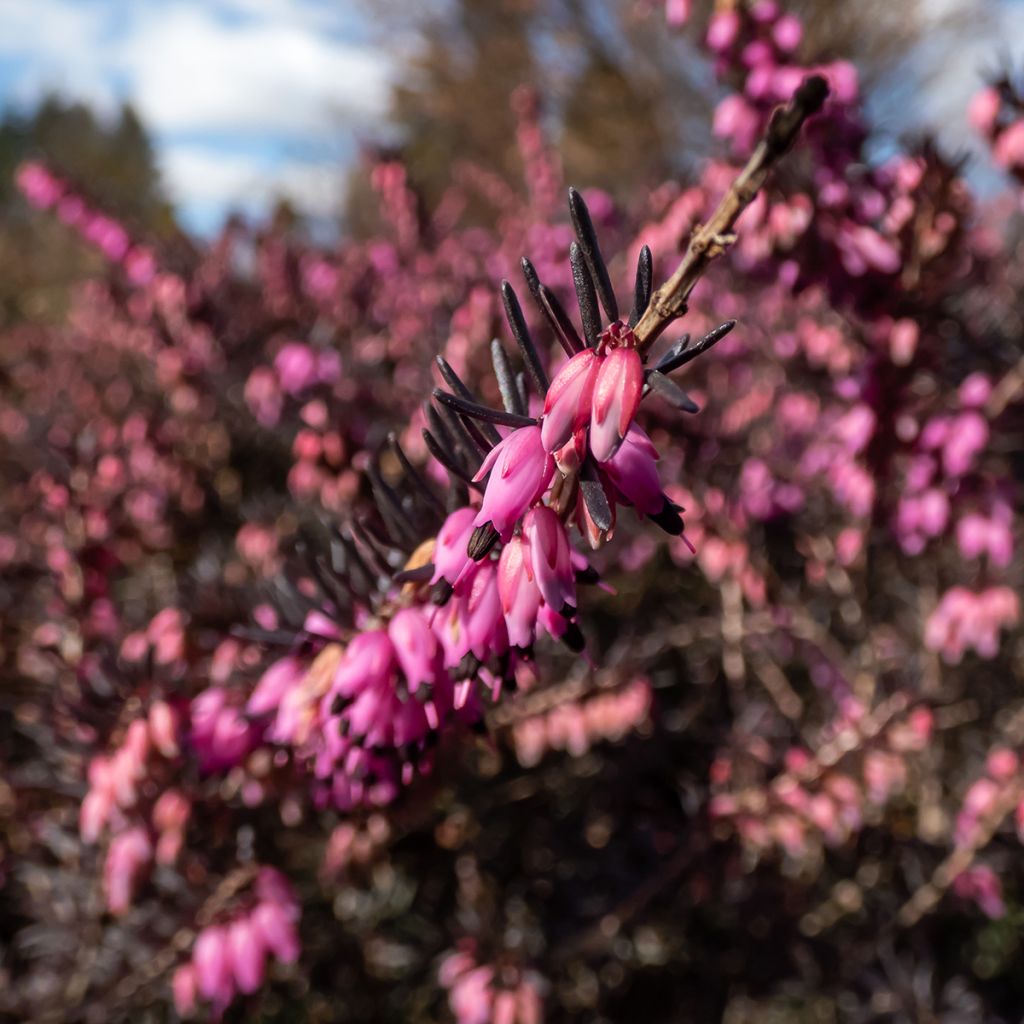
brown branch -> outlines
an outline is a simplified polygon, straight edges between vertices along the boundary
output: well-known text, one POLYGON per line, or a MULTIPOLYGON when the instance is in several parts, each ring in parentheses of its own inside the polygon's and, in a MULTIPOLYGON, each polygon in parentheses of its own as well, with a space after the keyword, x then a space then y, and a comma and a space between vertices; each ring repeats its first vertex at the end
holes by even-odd
POLYGON ((777 161, 792 147, 805 121, 820 110, 830 90, 823 76, 814 75, 803 82, 788 105, 776 109, 759 144, 707 223, 694 231, 685 255, 674 273, 655 293, 635 329, 641 353, 649 348, 668 325, 686 312, 688 299, 698 281, 713 260, 724 253, 735 239, 732 230, 741 214, 757 195, 777 161))
POLYGON ((935 869, 929 881, 916 890, 901 908, 897 916, 898 926, 905 928, 912 927, 936 906, 957 877, 971 866, 978 852, 988 845, 1005 818, 1020 802, 1024 787, 1019 776, 1008 784, 987 814, 982 817, 978 827, 970 842, 954 849, 935 869))

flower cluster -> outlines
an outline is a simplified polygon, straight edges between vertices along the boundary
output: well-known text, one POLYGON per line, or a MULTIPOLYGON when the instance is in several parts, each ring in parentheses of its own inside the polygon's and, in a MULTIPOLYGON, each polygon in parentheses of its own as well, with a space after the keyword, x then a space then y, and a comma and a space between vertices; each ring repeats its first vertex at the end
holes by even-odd
POLYGON ((549 751, 565 751, 575 757, 581 756, 599 742, 620 740, 632 731, 640 729, 649 721, 653 696, 649 682, 641 678, 620 687, 601 692, 582 701, 568 701, 552 708, 523 718, 513 724, 513 739, 517 758, 524 767, 536 766, 549 751))
POLYGON ((477 961, 475 946, 472 942, 465 942, 461 948, 446 955, 437 971, 440 983, 448 992, 449 1004, 458 1024, 540 1024, 543 1020, 542 1000, 542 980, 535 972, 519 970, 513 967, 498 967, 477 961))
POLYGON ((182 1016, 194 1015, 201 1000, 215 1013, 220 1014, 238 994, 252 994, 264 984, 269 958, 290 966, 298 960, 300 949, 296 928, 299 915, 299 907, 289 883, 281 874, 272 868, 260 868, 253 887, 251 907, 233 914, 226 920, 203 927, 195 940, 190 961, 175 969, 172 984, 175 1007, 182 1016))
POLYGON ((29 162, 20 166, 17 173, 17 184, 28 201, 39 210, 52 210, 62 223, 79 234, 83 241, 99 250, 107 260, 122 267, 127 278, 132 284, 143 285, 152 280, 156 271, 156 260, 152 249, 143 244, 134 243, 123 225, 102 211, 97 209, 46 166, 37 162, 29 162))

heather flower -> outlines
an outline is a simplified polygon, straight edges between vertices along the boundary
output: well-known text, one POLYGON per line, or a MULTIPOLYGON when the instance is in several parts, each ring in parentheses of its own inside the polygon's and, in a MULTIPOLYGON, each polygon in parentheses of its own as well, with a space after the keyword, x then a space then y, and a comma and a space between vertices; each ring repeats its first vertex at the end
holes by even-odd
POLYGON ((527 543, 526 557, 537 585, 547 605, 563 616, 570 616, 574 613, 576 604, 575 575, 570 556, 570 546, 564 525, 552 509, 544 506, 537 506, 529 511, 523 521, 523 536, 527 543))
POLYGON ((467 549, 470 537, 473 532, 477 510, 468 506, 456 510, 447 517, 437 535, 433 553, 434 572, 430 582, 435 585, 443 581, 450 588, 460 576, 468 561, 467 549))
POLYGON ((195 1011, 198 994, 198 985, 197 972, 193 963, 187 963, 179 966, 175 971, 172 977, 172 991, 175 1008, 180 1016, 188 1017, 195 1011))
POLYGON ((142 873, 154 856, 152 843, 145 829, 140 826, 136 826, 119 833, 111 841, 104 864, 103 885, 108 909, 115 915, 124 914, 130 906, 133 893, 142 873))
POLYGON ((293 922, 294 912, 276 902, 263 901, 258 904, 251 914, 251 925, 255 941, 260 941, 282 962, 288 964, 295 963, 298 959, 300 951, 298 936, 293 922))
POLYGON ((545 398, 544 413, 541 425, 541 438, 544 450, 554 453, 568 443, 574 434, 587 424, 591 416, 591 401, 602 362, 592 349, 585 349, 572 357, 561 369, 552 381, 545 398))
POLYGON ((392 618, 388 627, 388 635, 405 678, 410 693, 414 694, 423 686, 433 684, 442 672, 441 658, 442 654, 438 641, 420 608, 410 607, 398 611, 392 618))
POLYGON ((648 435, 637 424, 631 424, 617 452, 601 467, 623 500, 633 505, 641 515, 655 515, 661 512, 667 500, 662 489, 656 466, 659 456, 648 435))
POLYGON ((236 919, 227 928, 227 950, 232 966, 236 986, 240 992, 248 994, 256 991, 263 983, 265 970, 264 966, 265 954, 263 933, 255 927, 249 917, 244 916, 236 919))
POLYGON ((508 540, 516 523, 530 506, 540 498, 552 480, 555 470, 554 461, 542 446, 540 426, 521 427, 508 435, 489 452, 474 479, 479 481, 488 478, 482 505, 473 522, 476 527, 491 524, 504 542, 508 540))
POLYGON ((542 597, 531 569, 525 543, 520 536, 514 536, 503 548, 499 561, 498 585, 502 608, 510 644, 521 649, 529 648, 533 644, 542 597))
POLYGON ((640 357, 634 348, 616 347, 602 361, 594 387, 590 434, 590 446, 596 460, 601 463, 608 461, 620 447, 639 406, 643 384, 643 372, 640 357))
POLYGON ((194 698, 190 707, 190 743, 198 758, 201 769, 205 772, 217 771, 237 765, 250 753, 258 739, 258 730, 242 715, 242 710, 230 692, 223 687, 212 686, 194 698))
POLYGON ((230 1002, 234 992, 232 967, 226 929, 219 925, 211 925, 202 930, 196 940, 193 953, 193 960, 199 993, 206 999, 218 1006, 224 1007, 230 1002))

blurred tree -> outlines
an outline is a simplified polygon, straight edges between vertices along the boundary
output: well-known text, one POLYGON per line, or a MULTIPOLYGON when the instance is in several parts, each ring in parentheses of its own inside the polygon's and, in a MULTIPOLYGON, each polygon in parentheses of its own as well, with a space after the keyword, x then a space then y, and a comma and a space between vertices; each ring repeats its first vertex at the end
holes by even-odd
MULTIPOLYGON (((693 44, 714 8, 733 6, 747 0, 697 0, 690 23, 682 32, 666 28, 661 0, 426 0, 413 11, 394 0, 363 0, 383 38, 398 39, 412 55, 393 95, 392 118, 404 142, 403 155, 429 207, 437 202, 459 161, 470 161, 514 184, 521 181, 509 98, 516 87, 527 82, 538 90, 569 179, 583 185, 605 187, 621 199, 669 177, 687 178, 694 154, 709 151, 711 111, 719 96, 707 61, 693 44)), ((856 4, 822 3, 818 0, 784 0, 783 6, 804 18, 808 29, 801 49, 807 61, 842 57, 856 62, 867 89, 875 89, 881 98, 902 95, 900 83, 909 81, 907 56, 935 31, 953 31, 992 8, 992 0, 967 0, 957 5, 938 5, 921 0, 898 4, 867 0, 856 4)), ((366 172, 360 171, 349 185, 348 225, 358 232, 365 229, 366 172)), ((469 214, 486 221, 490 212, 483 203, 469 214)))
POLYGON ((454 161, 468 161, 502 174, 508 180, 517 180, 518 160, 515 144, 515 124, 509 101, 510 92, 520 83, 536 81, 540 73, 530 41, 538 6, 530 0, 458 0, 442 11, 428 13, 424 49, 411 61, 409 75, 394 88, 393 115, 405 138, 404 154, 428 203, 434 204, 450 181, 454 161))
POLYGON ((109 123, 98 118, 88 106, 49 95, 32 113, 7 112, 0 121, 0 321, 45 318, 61 314, 70 284, 101 269, 102 264, 49 218, 31 217, 15 189, 13 178, 16 167, 26 158, 38 158, 74 182, 86 194, 121 219, 137 234, 171 237, 179 233, 170 204, 162 188, 150 138, 133 108, 126 103, 109 123))

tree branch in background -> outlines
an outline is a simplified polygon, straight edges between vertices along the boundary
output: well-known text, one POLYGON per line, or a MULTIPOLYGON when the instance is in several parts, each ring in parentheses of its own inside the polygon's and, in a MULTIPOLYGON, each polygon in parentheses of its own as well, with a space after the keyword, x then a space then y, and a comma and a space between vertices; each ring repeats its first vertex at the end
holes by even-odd
POLYGON ((759 144, 707 223, 694 232, 683 259, 669 280, 656 291, 634 331, 642 353, 650 347, 668 325, 686 312, 688 299, 698 281, 713 260, 723 254, 734 240, 732 230, 740 216, 762 188, 776 162, 791 149, 805 121, 821 109, 829 93, 828 84, 822 76, 816 75, 807 78, 797 90, 789 104, 775 111, 759 144))

